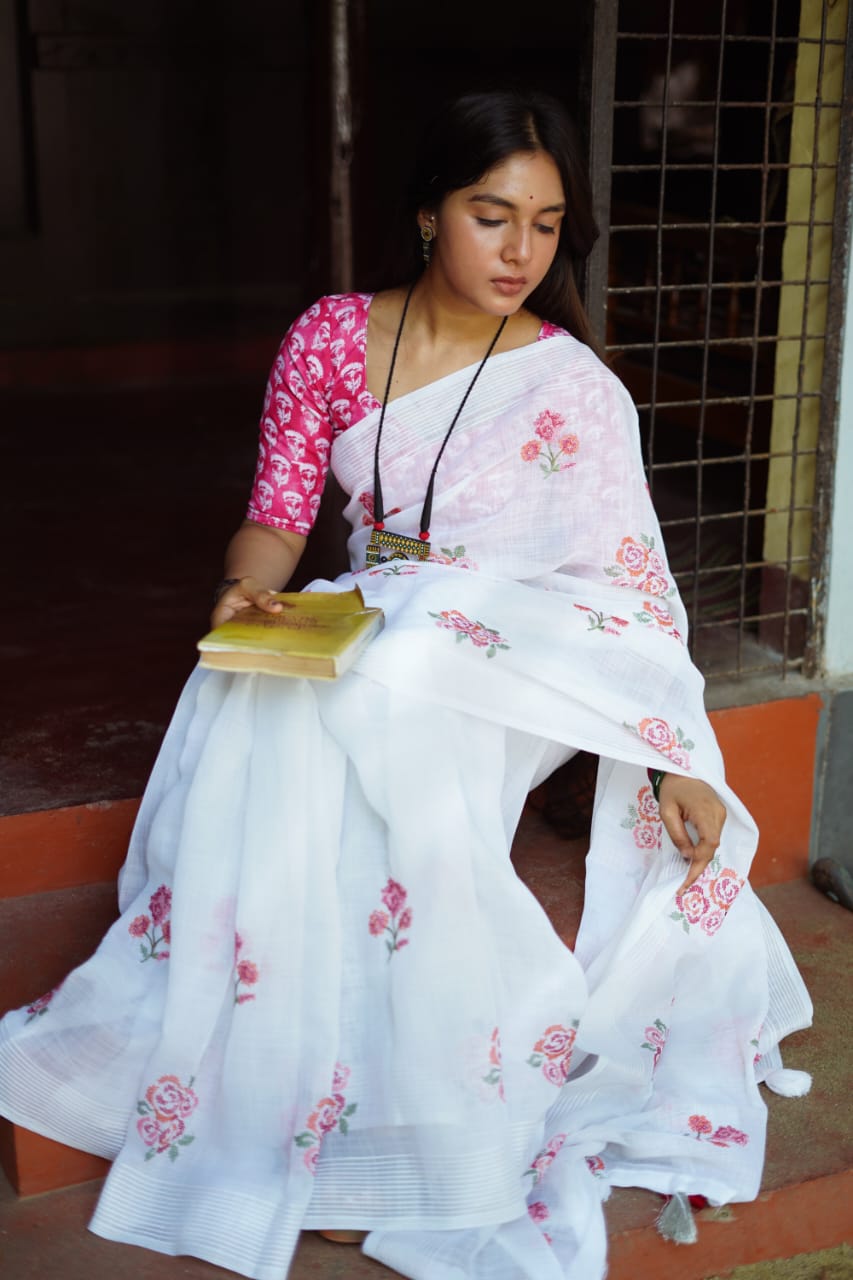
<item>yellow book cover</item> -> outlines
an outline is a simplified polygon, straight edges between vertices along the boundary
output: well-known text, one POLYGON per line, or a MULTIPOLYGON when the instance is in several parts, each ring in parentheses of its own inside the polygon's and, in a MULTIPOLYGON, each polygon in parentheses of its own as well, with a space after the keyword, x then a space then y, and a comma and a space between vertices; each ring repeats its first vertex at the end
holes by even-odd
POLYGON ((251 606, 230 620, 211 631, 198 642, 201 666, 222 670, 326 679, 334 679, 348 669, 384 623, 384 614, 380 608, 367 608, 359 587, 343 592, 277 593, 275 597, 284 606, 280 612, 270 613, 251 606))

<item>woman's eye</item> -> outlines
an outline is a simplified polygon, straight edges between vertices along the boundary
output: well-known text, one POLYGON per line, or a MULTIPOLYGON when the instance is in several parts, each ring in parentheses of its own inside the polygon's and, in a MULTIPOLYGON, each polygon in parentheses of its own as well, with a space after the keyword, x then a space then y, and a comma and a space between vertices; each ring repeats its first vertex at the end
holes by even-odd
POLYGON ((480 225, 490 227, 496 227, 502 225, 504 220, 502 219, 489 219, 481 217, 477 217, 476 220, 480 225))
POLYGON ((549 235, 555 235, 557 228, 553 226, 549 226, 544 224, 539 224, 538 229, 541 233, 549 235))

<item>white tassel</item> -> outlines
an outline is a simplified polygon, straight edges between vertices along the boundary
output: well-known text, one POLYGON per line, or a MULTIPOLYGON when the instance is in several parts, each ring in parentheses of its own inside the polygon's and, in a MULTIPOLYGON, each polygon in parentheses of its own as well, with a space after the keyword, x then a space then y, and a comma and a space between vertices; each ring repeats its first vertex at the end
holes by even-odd
POLYGON ((671 1197, 661 1211, 656 1221, 656 1228, 663 1238, 678 1244, 694 1244, 698 1238, 698 1231, 689 1200, 684 1193, 678 1192, 671 1197))
POLYGON ((776 1094, 787 1097, 799 1097, 807 1095, 811 1089, 812 1077, 808 1072, 784 1068, 777 1068, 769 1072, 765 1078, 764 1083, 776 1094))

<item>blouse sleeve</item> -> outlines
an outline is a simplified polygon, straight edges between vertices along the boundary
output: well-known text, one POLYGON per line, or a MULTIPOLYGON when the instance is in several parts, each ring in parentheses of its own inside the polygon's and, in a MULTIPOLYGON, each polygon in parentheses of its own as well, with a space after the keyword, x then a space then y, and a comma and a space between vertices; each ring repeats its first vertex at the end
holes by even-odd
POLYGON ((330 380, 329 353, 329 325, 320 303, 316 303, 294 323, 281 344, 269 376, 261 422, 256 474, 247 512, 248 520, 307 536, 315 522, 327 474, 333 431, 326 391, 330 380))

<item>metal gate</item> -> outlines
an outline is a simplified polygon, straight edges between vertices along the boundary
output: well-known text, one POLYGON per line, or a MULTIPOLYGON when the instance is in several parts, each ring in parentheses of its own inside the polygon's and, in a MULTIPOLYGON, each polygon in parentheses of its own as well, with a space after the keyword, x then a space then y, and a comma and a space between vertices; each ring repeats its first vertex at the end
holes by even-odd
POLYGON ((692 6, 683 0, 605 0, 597 4, 592 56, 591 162, 602 239, 590 264, 586 291, 594 325, 639 408, 648 473, 672 565, 690 615, 693 655, 708 676, 733 678, 760 671, 814 673, 820 661, 822 605, 821 586, 835 432, 844 277, 849 231, 851 136, 851 69, 849 0, 735 0, 692 6))

